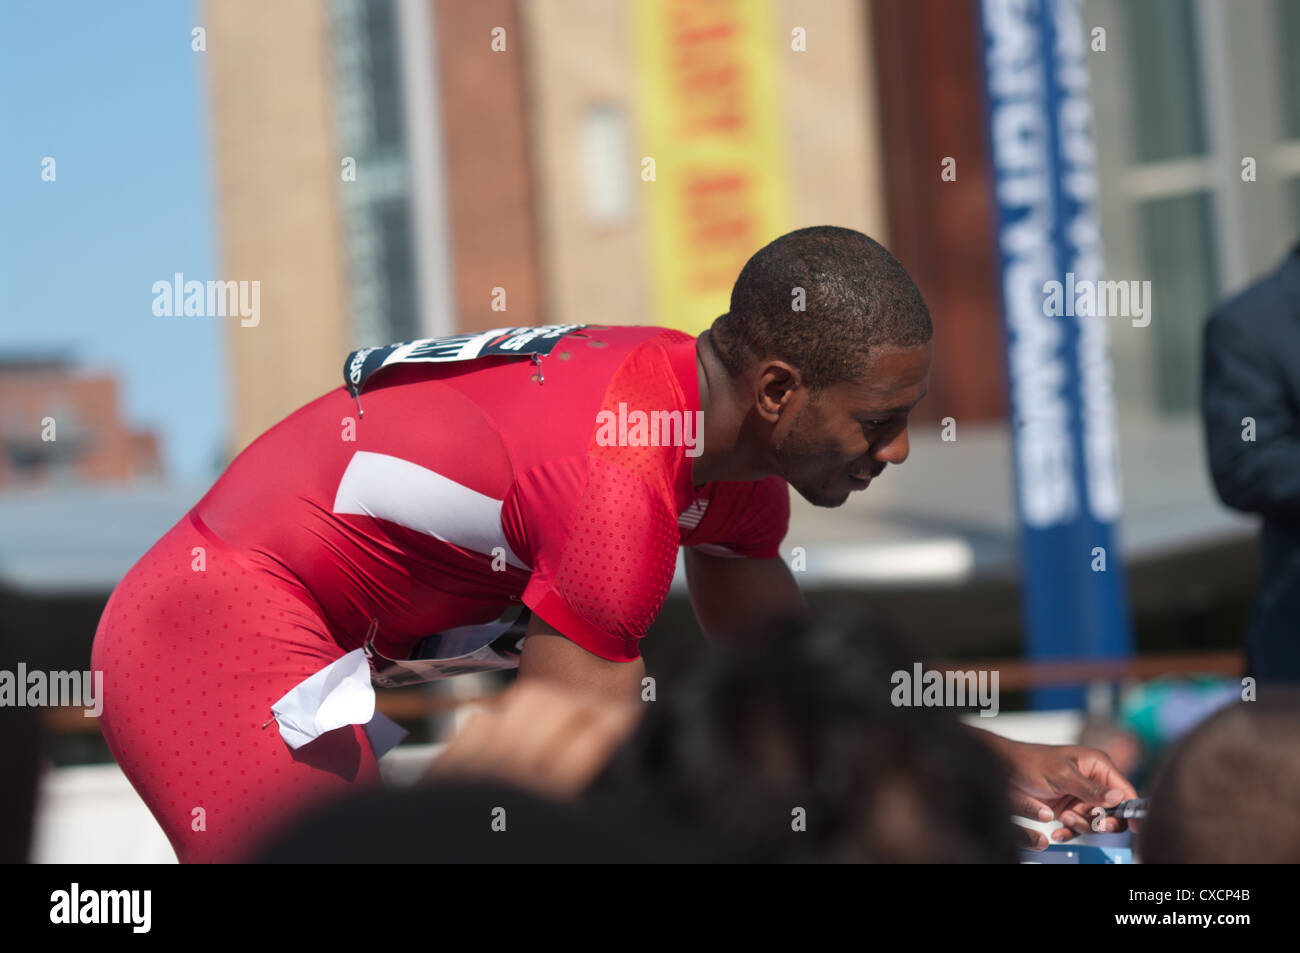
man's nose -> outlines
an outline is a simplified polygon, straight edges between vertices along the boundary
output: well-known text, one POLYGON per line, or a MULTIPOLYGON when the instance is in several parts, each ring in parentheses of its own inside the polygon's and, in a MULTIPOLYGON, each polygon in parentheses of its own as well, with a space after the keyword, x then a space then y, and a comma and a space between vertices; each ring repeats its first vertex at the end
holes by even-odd
POLYGON ((910 449, 906 424, 896 432, 882 439, 872 449, 872 458, 883 464, 901 464, 907 459, 910 449))

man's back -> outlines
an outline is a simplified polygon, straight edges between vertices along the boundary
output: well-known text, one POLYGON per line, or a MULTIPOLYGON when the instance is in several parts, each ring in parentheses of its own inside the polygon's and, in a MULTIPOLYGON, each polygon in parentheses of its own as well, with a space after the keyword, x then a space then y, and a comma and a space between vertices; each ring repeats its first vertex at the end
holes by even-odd
POLYGON ((699 440, 695 340, 682 332, 650 327, 586 327, 563 336, 540 364, 516 355, 442 364, 399 364, 376 374, 357 398, 342 386, 295 412, 244 450, 193 511, 207 530, 315 601, 341 645, 359 646, 372 618, 379 621, 379 648, 396 653, 437 629, 495 619, 512 604, 527 604, 595 654, 617 659, 637 657, 636 641, 658 611, 671 581, 678 542, 728 544, 736 555, 773 556, 785 529, 789 504, 784 482, 774 478, 755 484, 711 484, 697 493, 692 485, 689 440, 699 440), (618 419, 621 404, 624 420, 635 410, 678 416, 672 444, 655 428, 648 447, 629 429, 598 428, 598 420, 618 419))

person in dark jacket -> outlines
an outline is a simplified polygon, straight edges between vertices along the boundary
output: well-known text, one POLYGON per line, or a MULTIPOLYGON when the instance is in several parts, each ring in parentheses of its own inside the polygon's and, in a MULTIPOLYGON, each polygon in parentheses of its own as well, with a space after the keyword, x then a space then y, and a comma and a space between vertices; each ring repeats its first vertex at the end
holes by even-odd
POLYGON ((1276 270, 1218 307, 1205 327, 1202 405, 1209 462, 1216 491, 1227 506, 1262 516, 1261 569, 1257 598, 1251 614, 1246 644, 1249 672, 1261 682, 1300 682, 1300 249, 1298 245, 1276 270))

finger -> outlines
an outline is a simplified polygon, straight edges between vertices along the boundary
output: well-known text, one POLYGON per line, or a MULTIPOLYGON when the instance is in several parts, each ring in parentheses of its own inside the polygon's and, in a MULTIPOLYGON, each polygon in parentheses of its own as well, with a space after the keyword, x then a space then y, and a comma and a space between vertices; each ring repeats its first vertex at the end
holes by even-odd
POLYGON ((1049 836, 1053 843, 1061 843, 1069 841, 1078 836, 1075 831, 1068 827, 1063 827, 1053 830, 1049 836))
POLYGON ((1016 823, 1016 839, 1019 846, 1023 848, 1038 851, 1045 850, 1049 844, 1047 839, 1042 832, 1016 823))
POLYGON ((1079 812, 1088 820, 1088 833, 1116 833, 1123 829, 1123 823, 1121 819, 1113 817, 1106 817, 1105 808, 1098 805, 1093 805, 1079 812))
POLYGON ((1077 835, 1091 833, 1091 825, 1084 810, 1066 810, 1061 813, 1060 820, 1064 827, 1077 835))
POLYGON ((1138 821, 1134 819, 1128 819, 1113 817, 1109 817, 1105 826, 1101 832, 1105 833, 1138 832, 1138 821))
POLYGON ((1124 795, 1121 790, 1095 780, 1083 773, 1079 772, 1068 774, 1061 785, 1063 792, 1087 805, 1100 805, 1104 807, 1111 807, 1123 800, 1124 795))
MULTIPOLYGON (((1116 805, 1126 796, 1122 787, 1114 784, 1107 769, 1108 759, 1099 752, 1084 749, 1080 755, 1066 761, 1065 768, 1055 782, 1060 791, 1089 805, 1098 804, 1108 807, 1116 805)), ((1116 774, 1122 781, 1122 775, 1116 774)))
POLYGON ((1011 797, 1013 813, 1017 816, 1044 822, 1052 821, 1054 813, 1050 807, 1041 801, 1021 792, 1013 792, 1011 797))
POLYGON ((1080 772, 1105 790, 1100 801, 1094 800, 1090 803, 1099 803, 1111 808, 1123 800, 1137 797, 1137 790, 1105 753, 1094 749, 1083 749, 1078 761, 1080 772))

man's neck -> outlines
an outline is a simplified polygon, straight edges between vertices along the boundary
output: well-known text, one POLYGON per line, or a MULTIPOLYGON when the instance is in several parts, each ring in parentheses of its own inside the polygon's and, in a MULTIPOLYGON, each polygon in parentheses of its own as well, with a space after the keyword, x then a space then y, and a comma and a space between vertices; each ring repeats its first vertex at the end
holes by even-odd
POLYGON ((711 332, 706 330, 698 336, 696 350, 700 405, 703 415, 702 452, 692 463, 692 482, 697 487, 720 480, 755 480, 767 475, 755 467, 742 443, 741 436, 745 415, 729 373, 714 348, 711 332))

